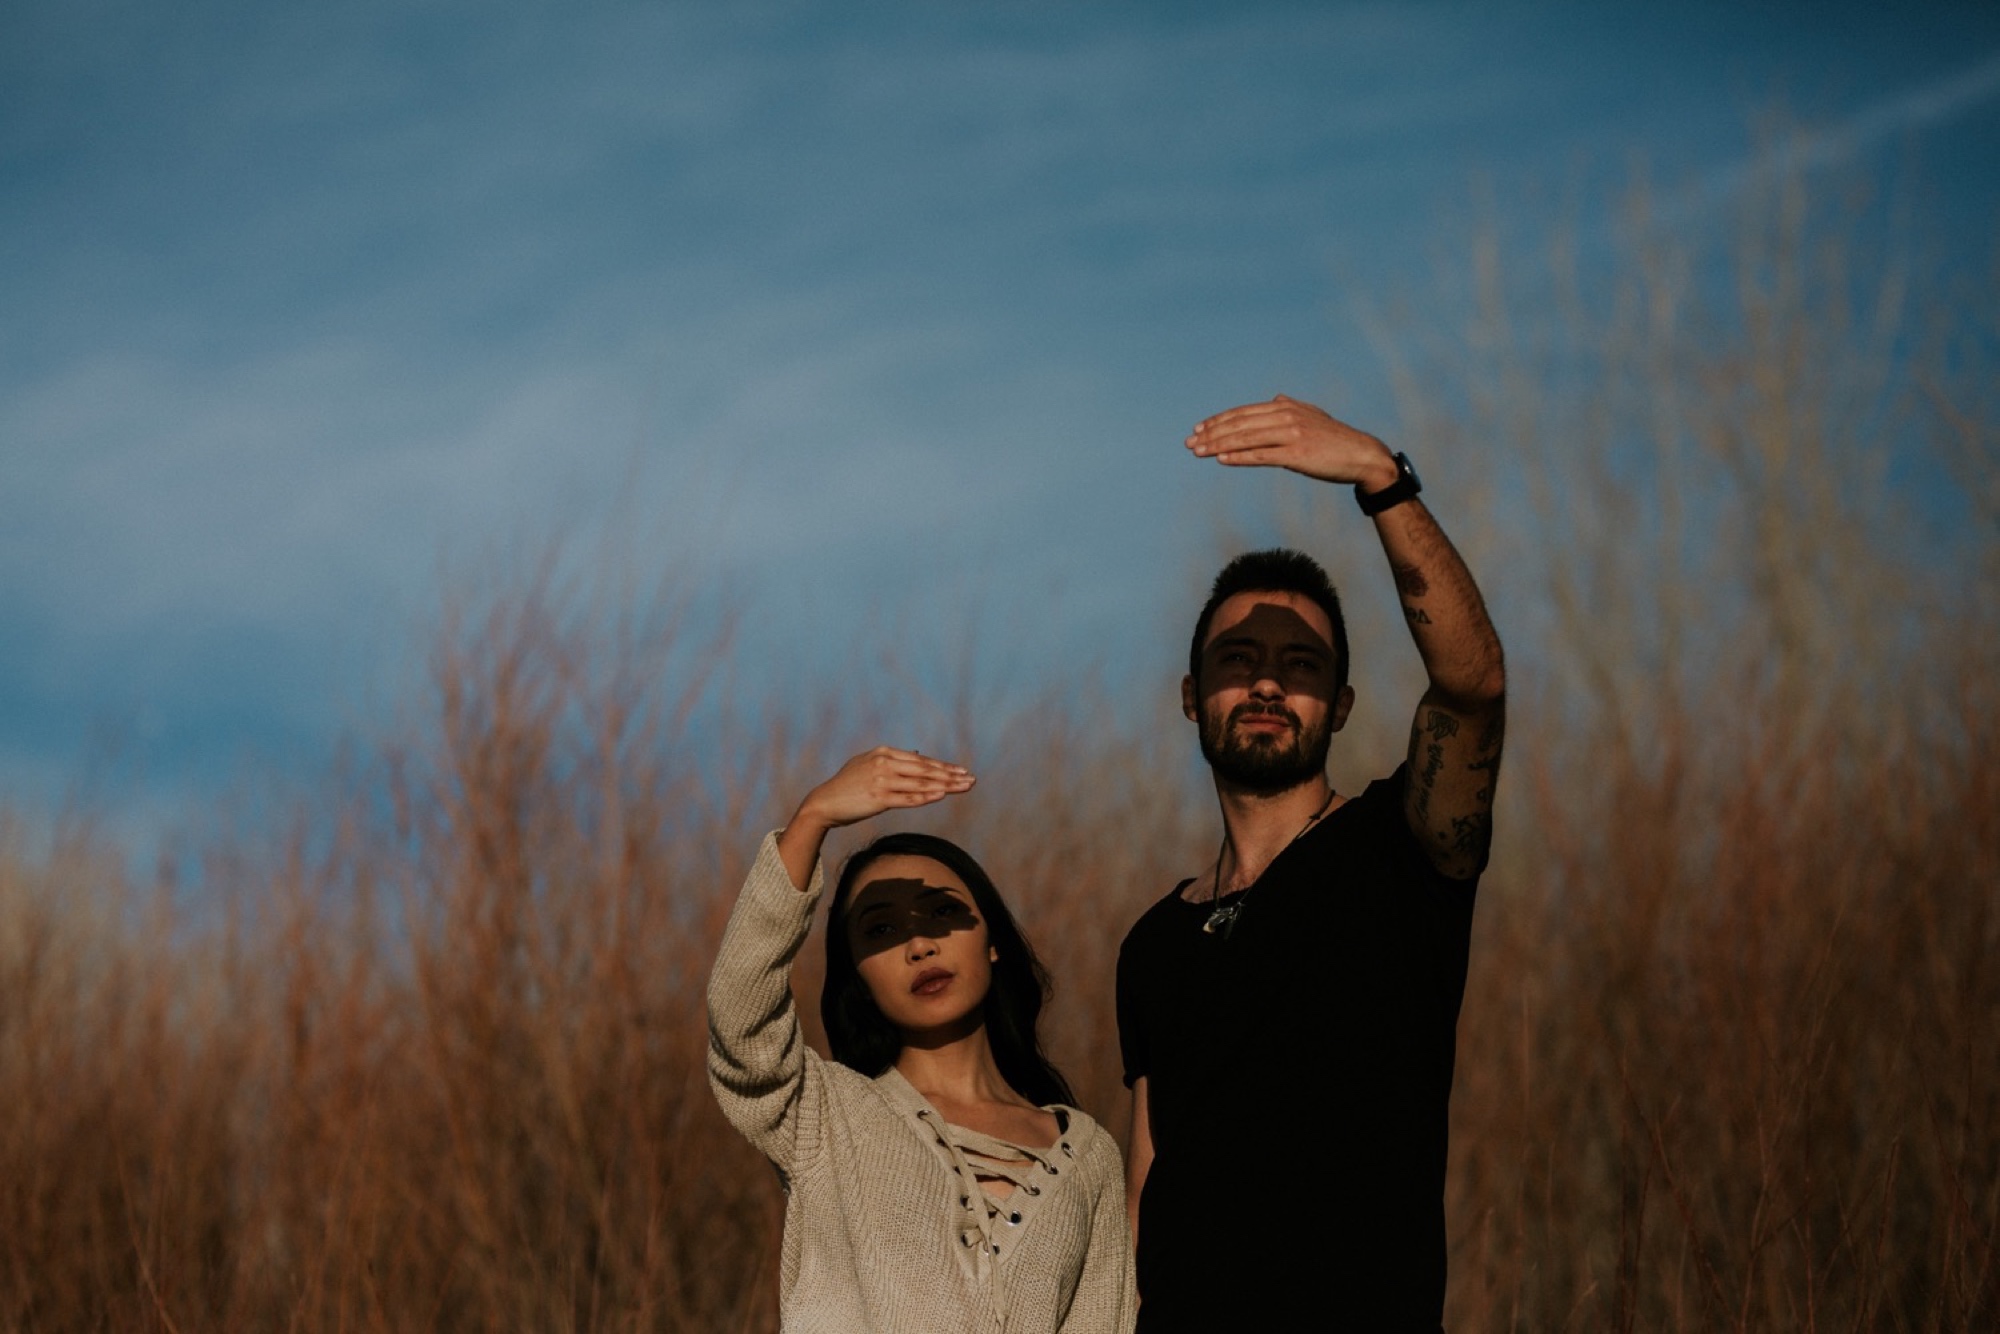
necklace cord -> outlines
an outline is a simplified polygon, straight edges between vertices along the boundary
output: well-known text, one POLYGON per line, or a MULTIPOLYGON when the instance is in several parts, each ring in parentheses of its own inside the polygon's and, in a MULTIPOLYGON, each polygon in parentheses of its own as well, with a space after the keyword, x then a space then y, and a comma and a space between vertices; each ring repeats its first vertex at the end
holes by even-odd
MULTIPOLYGON (((1229 835, 1226 828, 1215 862, 1209 902, 1213 908, 1202 928, 1204 934, 1221 935, 1225 940, 1229 938, 1250 894, 1268 870, 1270 863, 1242 890, 1233 892, 1238 896, 1234 903, 1223 907, 1220 869, 1222 857, 1229 846, 1229 835)), ((1326 800, 1280 850, 1279 855, 1286 851, 1327 814, 1337 796, 1337 791, 1330 789, 1326 800)))

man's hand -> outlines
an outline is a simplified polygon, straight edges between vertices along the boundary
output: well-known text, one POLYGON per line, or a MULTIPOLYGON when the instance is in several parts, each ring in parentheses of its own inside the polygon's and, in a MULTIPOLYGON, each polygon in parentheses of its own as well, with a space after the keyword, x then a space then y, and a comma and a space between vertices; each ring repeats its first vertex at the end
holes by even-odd
POLYGON ((1193 453, 1232 466, 1278 466, 1325 482, 1360 483, 1365 491, 1379 490, 1395 483, 1399 472, 1392 453, 1381 440, 1344 423, 1315 406, 1280 394, 1269 402, 1244 405, 1221 412, 1198 424, 1185 443, 1193 453))
POLYGON ((891 810, 924 806, 971 789, 975 779, 968 769, 914 752, 881 746, 850 758, 838 771, 811 790, 778 838, 778 850, 796 888, 806 888, 826 834, 833 828, 853 824, 891 810))

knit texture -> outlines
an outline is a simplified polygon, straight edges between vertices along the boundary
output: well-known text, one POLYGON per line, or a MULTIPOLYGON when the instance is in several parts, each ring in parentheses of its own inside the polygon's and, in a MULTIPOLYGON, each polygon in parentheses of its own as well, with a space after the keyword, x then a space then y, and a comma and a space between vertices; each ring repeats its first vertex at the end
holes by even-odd
POLYGON ((1135 1306, 1121 1157, 1114 1139, 1080 1109, 1050 1106, 1066 1128, 1054 1146, 1014 1146, 947 1123, 893 1067, 875 1080, 819 1056, 803 1040, 789 985, 790 966, 805 938, 824 882, 818 866, 805 893, 794 888, 777 853, 775 835, 766 837, 734 907, 709 984, 710 1080, 725 1115, 781 1172, 788 1191, 780 1274, 781 1321, 786 1334, 955 1334, 983 1331, 1125 1334, 1133 1325, 1135 1306), (994 1202, 979 1191, 968 1156, 1025 1158, 1012 1195, 994 1202))

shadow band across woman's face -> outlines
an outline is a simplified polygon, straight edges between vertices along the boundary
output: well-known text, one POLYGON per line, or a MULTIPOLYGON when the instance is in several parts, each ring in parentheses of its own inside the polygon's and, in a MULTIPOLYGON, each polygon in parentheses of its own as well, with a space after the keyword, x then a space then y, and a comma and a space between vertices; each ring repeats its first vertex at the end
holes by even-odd
POLYGON ((884 878, 865 883, 852 897, 847 915, 847 930, 856 962, 904 945, 918 937, 939 941, 956 932, 974 930, 980 919, 962 890, 927 883, 919 878, 884 878))

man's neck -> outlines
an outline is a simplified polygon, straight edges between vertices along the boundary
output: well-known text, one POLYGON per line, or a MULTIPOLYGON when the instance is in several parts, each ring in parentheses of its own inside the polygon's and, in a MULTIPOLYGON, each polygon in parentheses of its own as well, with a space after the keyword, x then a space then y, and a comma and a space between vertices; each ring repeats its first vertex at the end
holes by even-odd
POLYGON ((1344 800, 1336 795, 1323 774, 1296 787, 1272 794, 1248 791, 1218 780, 1216 786, 1225 828, 1223 847, 1210 874, 1215 877, 1213 894, 1216 898, 1248 887, 1303 832, 1344 800))

